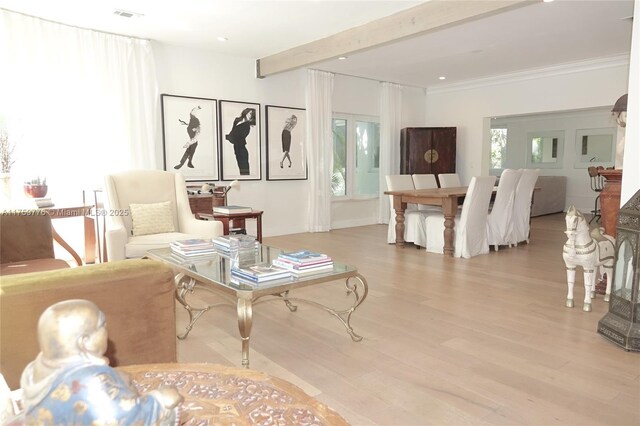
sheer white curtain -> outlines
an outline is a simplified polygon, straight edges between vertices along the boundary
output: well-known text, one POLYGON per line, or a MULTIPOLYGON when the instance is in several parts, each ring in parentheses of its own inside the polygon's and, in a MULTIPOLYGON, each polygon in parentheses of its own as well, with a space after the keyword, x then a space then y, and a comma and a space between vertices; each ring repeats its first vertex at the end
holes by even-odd
POLYGON ((150 41, 120 36, 67 26, 0 9, 0 50, 3 56, 3 75, 0 83, 2 92, 0 108, 11 140, 16 143, 16 160, 12 173, 16 179, 26 179, 38 175, 47 177, 50 193, 54 197, 82 188, 101 187, 104 175, 108 172, 130 168, 156 168, 160 157, 157 148, 159 100, 154 61, 150 41))
POLYGON ((315 70, 308 70, 308 75, 306 91, 307 127, 307 135, 309 159, 309 181, 310 185, 309 204, 309 232, 315 232, 330 231, 331 215, 331 179, 333 168, 332 104, 334 77, 332 73, 315 70))
POLYGON ((399 174, 399 157, 402 102, 402 86, 392 83, 382 81, 380 93, 380 172, 379 177, 380 181, 379 212, 379 223, 389 223, 390 207, 387 195, 383 195, 386 187, 385 176, 391 174, 399 174))

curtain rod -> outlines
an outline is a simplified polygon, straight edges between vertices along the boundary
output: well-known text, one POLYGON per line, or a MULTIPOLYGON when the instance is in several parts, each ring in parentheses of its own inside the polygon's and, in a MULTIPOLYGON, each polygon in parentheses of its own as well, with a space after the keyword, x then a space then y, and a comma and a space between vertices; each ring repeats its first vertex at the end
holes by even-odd
POLYGON ((1 10, 8 12, 13 13, 51 23, 73 28, 90 31, 126 38, 128 38, 145 41, 151 41, 151 40, 139 37, 114 33, 106 31, 98 30, 90 28, 83 27, 75 25, 67 24, 49 19, 43 18, 20 12, 0 7, 0 11, 1 10))
POLYGON ((377 79, 375 78, 359 76, 340 72, 331 71, 323 70, 315 68, 307 68, 310 69, 320 71, 333 73, 333 74, 351 77, 380 82, 386 82, 399 85, 401 86, 414 88, 421 89, 426 91, 428 89, 427 88, 419 86, 409 84, 399 83, 377 79))

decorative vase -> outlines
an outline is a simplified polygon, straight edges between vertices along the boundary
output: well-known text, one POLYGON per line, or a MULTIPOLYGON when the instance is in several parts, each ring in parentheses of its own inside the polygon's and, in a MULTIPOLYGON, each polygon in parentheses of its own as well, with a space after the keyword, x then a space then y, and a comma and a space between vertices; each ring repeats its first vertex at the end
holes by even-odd
POLYGON ((0 193, 3 197, 4 198, 8 200, 11 199, 11 185, 10 174, 8 173, 0 173, 0 193))
POLYGON ((24 184, 24 192, 28 197, 33 198, 41 198, 47 195, 48 187, 47 185, 28 184, 24 184))

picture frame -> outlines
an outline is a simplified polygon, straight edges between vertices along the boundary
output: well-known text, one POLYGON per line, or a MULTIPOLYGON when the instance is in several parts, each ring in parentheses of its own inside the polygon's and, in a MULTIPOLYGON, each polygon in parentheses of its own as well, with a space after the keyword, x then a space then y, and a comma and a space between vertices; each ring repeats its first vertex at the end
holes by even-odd
POLYGON ((164 170, 181 172, 184 176, 186 181, 219 181, 218 127, 218 118, 217 99, 161 94, 161 100, 164 170))
POLYGON ((306 110, 301 108, 267 105, 265 109, 266 125, 266 152, 267 180, 304 180, 308 179, 306 143, 306 110))
POLYGON ((259 103, 219 100, 219 134, 222 180, 262 180, 261 142, 261 112, 259 103))

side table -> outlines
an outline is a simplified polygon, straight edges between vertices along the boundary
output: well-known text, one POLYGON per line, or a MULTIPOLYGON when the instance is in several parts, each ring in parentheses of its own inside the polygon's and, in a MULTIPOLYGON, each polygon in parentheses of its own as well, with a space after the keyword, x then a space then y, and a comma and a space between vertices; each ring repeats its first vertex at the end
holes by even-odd
POLYGON ((116 368, 131 376, 133 384, 140 393, 145 393, 156 389, 160 386, 174 386, 185 399, 181 407, 180 424, 201 425, 348 425, 347 421, 337 413, 290 382, 256 371, 223 366, 216 364, 177 364, 154 364, 134 365, 116 368))
POLYGON ((235 228, 245 229, 245 219, 256 219, 257 224, 256 239, 262 244, 262 217, 263 211, 254 210, 250 213, 242 213, 226 214, 213 212, 213 214, 197 213, 196 218, 203 220, 217 220, 222 222, 224 235, 229 235, 230 227, 235 228))

